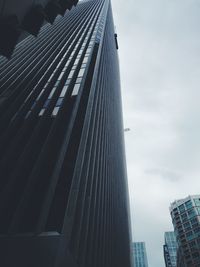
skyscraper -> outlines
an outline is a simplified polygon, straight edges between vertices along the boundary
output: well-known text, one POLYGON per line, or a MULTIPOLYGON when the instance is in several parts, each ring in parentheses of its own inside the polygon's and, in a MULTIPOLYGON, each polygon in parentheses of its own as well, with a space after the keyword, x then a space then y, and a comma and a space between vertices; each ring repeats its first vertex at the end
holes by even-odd
POLYGON ((44 25, 37 39, 30 36, 19 43, 10 62, 1 57, 0 92, 0 214, 0 261, 2 266, 36 267, 40 266, 55 267, 130 267, 130 236, 126 168, 124 149, 120 88, 116 35, 114 31, 110 1, 106 0, 83 1, 63 17, 58 17, 52 26, 44 25))
POLYGON ((190 196, 184 199, 177 200, 172 203, 170 207, 171 216, 175 231, 176 238, 178 243, 177 262, 177 267, 200 267, 200 195, 193 195, 195 196, 190 196))
POLYGON ((13 1, 11 0, 0 0, 0 40, 1 38, 0 47, 0 54, 10 58, 16 44, 20 39, 24 37, 24 31, 28 32, 36 36, 37 36, 42 26, 46 22, 53 23, 57 15, 60 14, 64 15, 64 14, 67 9, 70 10, 72 6, 77 4, 78 0, 36 0, 38 1, 28 0, 13 1))
POLYGON ((177 246, 176 237, 174 233, 174 232, 170 231, 172 232, 165 232, 165 243, 163 247, 164 251, 164 255, 165 263, 166 267, 176 267, 177 246))
POLYGON ((133 258, 132 256, 133 262, 133 267, 148 267, 148 263, 146 250, 145 243, 143 242, 134 242, 132 245, 132 250, 133 258))

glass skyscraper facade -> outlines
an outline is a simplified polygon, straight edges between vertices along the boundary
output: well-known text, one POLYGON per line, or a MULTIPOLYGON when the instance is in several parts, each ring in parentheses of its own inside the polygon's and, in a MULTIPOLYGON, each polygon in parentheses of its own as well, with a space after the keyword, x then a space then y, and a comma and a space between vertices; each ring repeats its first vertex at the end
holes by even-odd
POLYGON ((170 231, 172 232, 165 232, 164 239, 165 239, 165 243, 163 247, 164 251, 164 255, 165 263, 166 267, 176 267, 177 257, 177 246, 176 237, 174 233, 174 232, 170 231))
POLYGON ((200 195, 193 195, 195 196, 190 196, 184 199, 177 200, 172 203, 170 209, 173 224, 178 245, 177 260, 177 267, 200 267, 200 195))
POLYGON ((37 38, 29 36, 17 45, 11 60, 1 57, 0 62, 0 203, 0 266, 41 267, 130 267, 130 244, 129 211, 126 166, 125 158, 120 85, 116 34, 114 30, 110 0, 90 0, 81 2, 63 17, 58 16, 53 25, 45 24, 37 38))
POLYGON ((133 243, 132 244, 132 255, 133 257, 132 256, 133 265, 131 266, 136 267, 148 267, 148 262, 147 258, 146 247, 144 242, 135 242, 133 243))

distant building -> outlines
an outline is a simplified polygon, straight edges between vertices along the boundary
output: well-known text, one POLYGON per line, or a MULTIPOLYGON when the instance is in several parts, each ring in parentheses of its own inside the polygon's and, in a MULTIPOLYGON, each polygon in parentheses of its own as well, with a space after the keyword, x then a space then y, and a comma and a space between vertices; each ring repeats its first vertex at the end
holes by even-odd
POLYGON ((147 255, 146 250, 145 243, 143 242, 134 242, 132 247, 133 255, 133 267, 148 267, 147 255))
POLYGON ((176 267, 177 250, 177 246, 176 237, 174 233, 174 232, 170 231, 172 232, 165 232, 165 243, 163 247, 164 251, 164 255, 165 263, 166 267, 176 267))
POLYGON ((200 267, 200 195, 193 195, 195 196, 190 196, 184 199, 174 201, 171 205, 170 208, 171 215, 176 237, 178 243, 177 262, 177 267, 200 267))

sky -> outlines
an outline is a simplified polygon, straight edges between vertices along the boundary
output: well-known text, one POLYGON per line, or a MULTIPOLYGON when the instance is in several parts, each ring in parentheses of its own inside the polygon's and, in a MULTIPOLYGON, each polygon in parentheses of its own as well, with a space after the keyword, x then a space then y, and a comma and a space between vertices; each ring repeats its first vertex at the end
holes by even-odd
POLYGON ((184 198, 189 195, 200 194, 199 178, 200 174, 200 141, 200 107, 199 103, 200 97, 200 4, 199 0, 112 0, 114 19, 118 35, 123 105, 124 127, 132 130, 125 133, 125 138, 131 213, 132 232, 134 241, 146 241, 149 267, 164 267, 163 252, 164 232, 173 229, 169 211, 170 203, 177 199, 184 198))

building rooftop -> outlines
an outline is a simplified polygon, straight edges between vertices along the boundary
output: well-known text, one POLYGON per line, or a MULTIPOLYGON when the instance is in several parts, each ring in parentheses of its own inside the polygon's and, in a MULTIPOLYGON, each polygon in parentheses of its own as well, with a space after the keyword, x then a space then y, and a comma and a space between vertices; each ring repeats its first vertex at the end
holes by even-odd
POLYGON ((198 198, 200 198, 200 195, 189 195, 189 196, 183 199, 175 200, 175 201, 171 203, 170 208, 170 212, 175 208, 190 200, 198 198))

